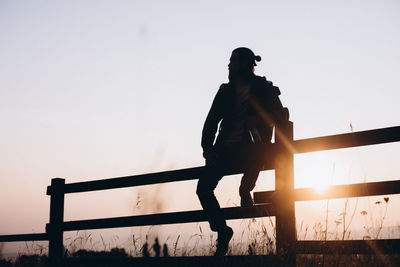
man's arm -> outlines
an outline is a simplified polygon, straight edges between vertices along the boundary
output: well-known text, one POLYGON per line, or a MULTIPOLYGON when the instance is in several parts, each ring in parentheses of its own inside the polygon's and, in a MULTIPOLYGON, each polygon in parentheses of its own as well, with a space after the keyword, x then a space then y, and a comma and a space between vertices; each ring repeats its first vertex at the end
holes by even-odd
POLYGON ((272 87, 274 94, 273 100, 272 103, 272 109, 274 116, 275 123, 278 123, 289 120, 289 112, 288 108, 284 107, 283 106, 280 99, 279 100, 279 96, 281 93, 278 87, 274 86, 272 86, 272 87))
POLYGON ((223 116, 222 114, 223 112, 222 102, 223 100, 223 86, 221 86, 215 97, 206 119, 203 127, 201 145, 203 149, 203 155, 206 159, 206 156, 212 152, 216 133, 217 133, 218 124, 221 120, 223 116))
POLYGON ((263 106, 264 111, 270 113, 273 122, 272 124, 274 125, 279 122, 283 120, 288 120, 288 109, 283 107, 283 106, 279 97, 281 94, 280 88, 276 86, 270 81, 269 81, 264 77, 262 77, 264 85, 266 90, 265 91, 266 94, 264 95, 265 99, 261 101, 263 106))
POLYGON ((253 106, 259 117, 259 128, 261 136, 264 142, 270 142, 272 136, 272 130, 275 125, 280 123, 281 121, 288 120, 288 109, 284 108, 279 98, 280 92, 279 88, 273 85, 273 83, 269 81, 264 77, 263 77, 258 80, 258 85, 261 89, 258 100, 254 101, 253 106))

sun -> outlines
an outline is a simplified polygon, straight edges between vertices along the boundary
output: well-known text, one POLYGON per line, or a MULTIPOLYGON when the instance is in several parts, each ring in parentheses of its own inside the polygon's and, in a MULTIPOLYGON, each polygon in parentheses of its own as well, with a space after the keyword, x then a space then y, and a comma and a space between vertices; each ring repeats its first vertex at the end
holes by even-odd
POLYGON ((295 187, 298 188, 312 188, 320 194, 324 193, 332 183, 333 173, 334 164, 330 158, 320 154, 315 153, 311 153, 307 155, 302 155, 302 157, 296 157, 295 162, 295 187))
POLYGON ((314 186, 313 187, 313 188, 317 193, 322 194, 326 192, 330 185, 328 184, 327 184, 322 183, 318 184, 314 186))

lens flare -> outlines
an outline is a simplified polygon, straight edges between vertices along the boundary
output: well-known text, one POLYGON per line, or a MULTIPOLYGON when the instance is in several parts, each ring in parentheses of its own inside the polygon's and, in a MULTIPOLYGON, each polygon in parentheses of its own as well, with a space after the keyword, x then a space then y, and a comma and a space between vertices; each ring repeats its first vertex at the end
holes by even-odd
POLYGON ((319 184, 315 184, 313 187, 313 188, 317 193, 322 194, 326 192, 329 186, 328 184, 322 183, 317 183, 319 184))

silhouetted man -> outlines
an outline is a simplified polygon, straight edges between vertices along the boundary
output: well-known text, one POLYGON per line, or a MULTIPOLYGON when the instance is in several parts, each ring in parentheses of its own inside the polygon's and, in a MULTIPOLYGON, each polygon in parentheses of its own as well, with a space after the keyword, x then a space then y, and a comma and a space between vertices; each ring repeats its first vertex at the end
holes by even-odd
POLYGON ((263 77, 254 75, 254 68, 257 62, 261 61, 261 57, 256 55, 248 48, 241 47, 233 50, 228 67, 229 71, 229 83, 222 84, 213 102, 203 127, 201 144, 203 149, 203 155, 206 161, 206 170, 205 175, 199 178, 196 192, 204 210, 208 215, 211 230, 218 232, 218 238, 216 255, 225 255, 228 249, 228 245, 234 231, 226 225, 226 221, 218 202, 214 194, 214 190, 220 180, 228 170, 235 166, 243 166, 243 175, 239 191, 242 207, 252 207, 253 203, 250 193, 253 189, 263 164, 261 156, 256 153, 256 147, 263 143, 270 143, 274 124, 285 117, 285 111, 278 97, 280 90, 263 77), (220 124, 217 140, 214 142, 219 122, 220 124))

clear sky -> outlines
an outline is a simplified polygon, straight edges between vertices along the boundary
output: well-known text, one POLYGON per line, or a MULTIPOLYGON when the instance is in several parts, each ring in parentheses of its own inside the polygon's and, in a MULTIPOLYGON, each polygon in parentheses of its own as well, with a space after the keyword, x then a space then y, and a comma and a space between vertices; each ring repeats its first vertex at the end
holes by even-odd
MULTIPOLYGON (((349 132, 351 123, 355 131, 400 125, 400 74, 400 2, 394 1, 144 1, 4 1, 0 3, 0 234, 42 232, 48 219, 49 203, 45 190, 52 177, 64 177, 69 182, 121 176, 202 165, 200 141, 203 122, 219 85, 227 80, 227 66, 231 51, 238 46, 247 46, 263 58, 255 72, 274 82, 282 91, 281 100, 289 109, 295 129, 295 139, 349 132)), ((399 143, 373 147, 306 155, 296 157, 296 186, 312 186, 318 179, 328 181, 335 167, 333 183, 360 182, 365 178, 369 180, 399 179, 399 143)), ((127 189, 100 193, 90 193, 67 197, 66 219, 90 218, 127 215, 137 212, 134 208, 138 190, 127 189)), ((161 189, 170 198, 164 210, 199 208, 194 183, 183 183, 178 191, 172 186, 161 189)), ((237 201, 237 183, 223 182, 217 192, 225 203, 237 201)), ((259 187, 271 188, 272 174, 266 173, 259 187)), ((156 191, 152 188, 139 190, 150 199, 156 191)))

